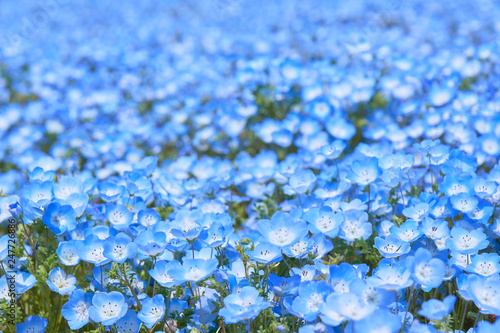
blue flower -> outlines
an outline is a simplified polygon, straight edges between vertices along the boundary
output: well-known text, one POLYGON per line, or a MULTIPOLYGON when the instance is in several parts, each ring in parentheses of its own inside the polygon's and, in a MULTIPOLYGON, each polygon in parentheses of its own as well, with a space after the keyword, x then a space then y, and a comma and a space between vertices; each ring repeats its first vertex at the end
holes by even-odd
POLYGON ((219 310, 219 315, 223 317, 226 323, 231 324, 253 319, 263 310, 268 308, 272 305, 269 302, 265 301, 263 297, 259 296, 259 291, 251 286, 246 286, 241 289, 239 293, 231 294, 224 298, 224 308, 219 310))
POLYGON ((471 264, 466 267, 466 271, 488 277, 492 275, 500 272, 500 256, 496 253, 484 253, 473 256, 471 260, 471 264))
POLYGON ((382 172, 378 165, 378 159, 374 157, 369 158, 364 160, 357 160, 351 163, 351 172, 347 175, 347 179, 361 186, 365 186, 370 184, 374 182, 382 173, 382 172))
POLYGON ((51 290, 60 294, 60 295, 64 295, 69 294, 76 289, 76 285, 77 281, 73 275, 66 275, 63 269, 59 267, 54 267, 49 273, 49 280, 45 280, 47 284, 51 290))
POLYGON ((155 209, 151 208, 152 209, 148 209, 139 211, 138 215, 137 220, 140 224, 146 227, 151 227, 161 220, 161 216, 160 215, 155 209))
POLYGON ((149 271, 149 273, 153 279, 157 281, 161 285, 166 288, 170 288, 176 285, 174 279, 170 276, 168 272, 172 269, 177 268, 181 268, 181 264, 176 260, 171 261, 167 263, 162 260, 158 260, 153 269, 149 271))
POLYGON ((310 170, 300 170, 294 174, 290 177, 288 185, 283 186, 283 190, 286 194, 290 195, 299 194, 303 194, 313 189, 314 186, 317 179, 313 172, 310 170))
POLYGON ((485 234, 479 230, 473 230, 469 233, 467 230, 460 227, 453 227, 451 230, 451 238, 446 239, 446 245, 451 251, 455 251, 459 252, 463 254, 474 254, 483 249, 487 247, 489 243, 485 234))
POLYGON ((453 208, 458 211, 464 213, 468 213, 472 212, 476 208, 478 203, 478 199, 466 193, 460 193, 456 195, 452 195, 450 198, 450 202, 453 208))
POLYGON ((487 278, 476 275, 469 275, 468 280, 468 286, 467 291, 477 307, 483 313, 493 314, 500 317, 500 276, 497 274, 487 278))
POLYGON ((89 315, 88 310, 92 303, 92 293, 86 293, 80 289, 76 289, 70 296, 68 302, 63 305, 61 311, 62 315, 68 322, 68 324, 72 330, 77 330, 88 324, 89 320, 89 315))
POLYGON ((144 324, 147 328, 151 328, 159 321, 163 318, 165 311, 165 303, 163 295, 159 294, 152 298, 148 299, 142 303, 142 308, 140 312, 139 312, 137 316, 144 324))
POLYGON ((217 259, 186 259, 186 257, 183 261, 182 266, 174 267, 168 270, 168 274, 174 279, 175 285, 179 285, 187 281, 192 282, 196 282, 200 281, 204 279, 213 273, 217 267, 218 263, 217 259))
POLYGON ((367 278, 367 283, 372 286, 388 290, 400 290, 404 288, 409 287, 413 282, 411 279, 411 273, 406 267, 405 263, 394 259, 382 259, 379 264, 378 268, 374 270, 373 275, 367 278))
POLYGON ((281 249, 278 247, 270 244, 264 243, 260 243, 255 246, 254 251, 248 251, 248 255, 251 259, 264 264, 269 264, 281 261, 283 259, 281 249))
POLYGON ((98 266, 103 265, 109 262, 111 260, 104 256, 104 242, 95 235, 91 235, 86 237, 82 245, 78 249, 78 256, 83 260, 87 262, 93 263, 93 264, 98 266))
MULTIPOLYGON (((149 230, 142 231, 139 235, 134 241, 137 246, 138 252, 143 255, 148 256, 155 256, 161 253, 167 245, 167 240, 165 232, 160 231, 154 232, 148 229, 149 230)), ((182 245, 184 248, 187 243, 182 245)))
POLYGON ((307 281, 300 284, 299 289, 299 295, 294 300, 290 311, 301 318, 309 322, 313 321, 319 313, 321 304, 325 301, 326 297, 331 293, 331 289, 327 281, 322 280, 320 281, 307 281))
POLYGON ((92 301, 92 306, 89 307, 88 312, 92 320, 101 324, 107 326, 115 324, 117 320, 125 316, 127 312, 128 307, 125 301, 124 295, 117 291, 113 291, 109 293, 97 293, 93 296, 92 301))
POLYGON ((35 276, 29 273, 25 272, 19 272, 17 273, 16 274, 16 295, 20 295, 27 291, 33 287, 34 287, 37 282, 35 276))
POLYGON ((323 233, 325 235, 331 238, 335 238, 338 234, 340 225, 344 222, 344 216, 339 213, 334 213, 331 208, 327 206, 324 206, 320 208, 316 207, 312 208, 305 213, 303 218, 309 223, 309 231, 313 234, 323 233))
POLYGON ((118 204, 113 204, 109 203, 105 205, 106 213, 106 217, 115 229, 122 231, 127 229, 134 218, 134 214, 128 210, 125 206, 118 204))
POLYGON ((447 221, 442 219, 433 219, 429 217, 425 217, 422 223, 422 230, 425 235, 432 240, 441 239, 450 235, 450 232, 447 221))
POLYGON ((396 226, 391 227, 390 230, 391 234, 395 235, 404 241, 410 243, 416 241, 423 233, 419 228, 418 222, 414 220, 408 220, 398 227, 396 226))
POLYGON ((378 249, 381 254, 386 258, 391 258, 400 256, 409 252, 411 247, 409 243, 401 240, 398 236, 392 234, 385 238, 386 239, 379 237, 375 237, 375 243, 374 247, 378 249))
POLYGON ((328 296, 327 300, 327 304, 333 311, 350 320, 360 320, 364 318, 374 311, 375 311, 376 307, 374 304, 367 304, 362 298, 357 295, 353 293, 348 292, 346 293, 333 293, 328 296))
POLYGON ((441 301, 436 299, 432 299, 428 301, 422 303, 422 309, 418 311, 418 314, 427 318, 427 319, 440 321, 452 311, 456 300, 456 296, 450 295, 446 297, 441 301))
POLYGON ((103 256, 110 259, 114 262, 120 263, 124 263, 126 260, 134 258, 137 254, 137 245, 132 241, 131 237, 124 233, 120 233, 115 236, 109 236, 103 244, 104 251, 103 252, 103 256))
MULTIPOLYGON (((354 333, 366 333, 389 332, 397 332, 401 329, 402 323, 400 318, 396 315, 387 310, 381 309, 377 309, 369 315, 358 321, 354 325, 354 333)), ((348 329, 346 327, 346 332, 348 329)))
POLYGON ((78 256, 78 252, 77 247, 79 242, 74 240, 72 240, 65 242, 61 242, 58 244, 57 253, 59 258, 64 265, 69 266, 73 266, 77 265, 80 261, 80 257, 78 256))
POLYGON ((55 177, 55 172, 51 170, 47 171, 44 171, 44 169, 40 167, 35 167, 32 171, 28 172, 29 181, 32 182, 53 182, 55 177))
POLYGON ((128 310, 125 316, 119 319, 115 324, 116 328, 119 333, 138 333, 142 325, 142 323, 140 319, 139 321, 138 314, 133 310, 128 310))
POLYGON ((100 183, 99 184, 97 188, 98 188, 99 194, 104 201, 107 202, 115 202, 121 198, 124 194, 126 190, 126 186, 116 184, 110 181, 105 181, 100 183))
POLYGON ((478 323, 477 328, 477 332, 480 333, 495 333, 500 332, 500 321, 496 320, 495 323, 490 323, 486 321, 482 321, 478 323))
POLYGON ((269 243, 277 246, 283 249, 285 247, 294 244, 308 232, 307 224, 299 220, 295 221, 289 214, 279 211, 271 217, 271 220, 260 220, 257 225, 257 228, 265 241, 269 243))
POLYGON ((60 235, 68 231, 75 229, 77 222, 75 216, 73 208, 69 205, 64 205, 62 206, 58 203, 54 202, 54 203, 49 204, 44 215, 43 214, 42 220, 49 228, 53 232, 57 235, 60 235))
POLYGON ((417 283, 421 284, 423 288, 427 289, 436 288, 442 283, 446 272, 446 267, 443 261, 437 258, 433 258, 431 253, 426 248, 420 248, 416 251, 415 256, 410 256, 406 258, 406 266, 411 273, 413 278, 417 283))
POLYGON ((21 333, 44 333, 46 329, 48 322, 47 318, 42 318, 38 316, 33 315, 28 317, 27 318, 23 323, 16 324, 16 332, 21 333))

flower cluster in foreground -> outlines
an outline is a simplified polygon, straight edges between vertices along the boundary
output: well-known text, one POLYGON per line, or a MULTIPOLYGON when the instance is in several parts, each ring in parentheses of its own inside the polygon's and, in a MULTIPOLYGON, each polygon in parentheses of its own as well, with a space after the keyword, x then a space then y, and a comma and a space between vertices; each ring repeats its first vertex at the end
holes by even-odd
MULTIPOLYGON (((27 39, 25 29, 10 31, 0 49, 0 219, 2 230, 13 217, 16 222, 15 234, 0 235, 0 330, 4 332, 166 333, 181 332, 297 332, 414 333, 435 332, 500 333, 500 220, 500 92, 499 25, 500 5, 492 1, 437 3, 425 1, 393 2, 348 1, 344 4, 327 1, 152 1, 96 2, 94 7, 76 0, 69 4, 59 0, 43 8, 48 23, 29 21, 36 27, 27 39), (16 322, 13 326, 6 316, 14 306, 16 322), (15 296, 11 292, 10 275, 15 274, 15 296)), ((20 9, 12 3, 0 15, 13 15, 20 9)))

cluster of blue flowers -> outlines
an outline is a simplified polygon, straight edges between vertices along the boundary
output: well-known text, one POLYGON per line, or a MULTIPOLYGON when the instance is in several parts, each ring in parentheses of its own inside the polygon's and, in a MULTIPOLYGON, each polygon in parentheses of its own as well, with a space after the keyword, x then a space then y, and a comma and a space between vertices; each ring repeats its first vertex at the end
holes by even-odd
POLYGON ((13 249, 10 234, 0 235, 0 328, 1 332, 170 333, 176 332, 425 333, 439 332, 500 333, 500 223, 500 111, 499 4, 494 1, 456 1, 452 3, 421 1, 255 1, 245 0, 113 1, 42 0, 36 4, 24 0, 0 5, 0 152, 0 219, 2 232, 8 218, 16 218, 16 245, 13 249), (8 322, 12 273, 15 277, 16 326, 8 322))

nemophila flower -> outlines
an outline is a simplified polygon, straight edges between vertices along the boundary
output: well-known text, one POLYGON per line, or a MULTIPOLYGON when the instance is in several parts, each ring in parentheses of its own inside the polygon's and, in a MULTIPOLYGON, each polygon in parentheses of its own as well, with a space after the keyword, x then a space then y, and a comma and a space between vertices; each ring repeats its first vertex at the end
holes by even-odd
POLYGON ((134 170, 143 170, 145 174, 149 177, 152 175, 158 164, 158 156, 146 156, 139 162, 134 164, 134 170))
POLYGON ((115 236, 109 236, 103 244, 104 251, 103 252, 103 256, 110 259, 114 262, 120 263, 124 263, 126 260, 134 258, 137 254, 137 245, 133 242, 131 237, 124 233, 120 233, 115 236))
POLYGON ((248 251, 248 254, 251 259, 264 264, 269 264, 281 261, 283 259, 282 254, 281 248, 278 247, 271 244, 265 243, 260 243, 255 246, 254 251, 248 251))
POLYGON ((305 213, 303 218, 309 223, 309 231, 313 234, 323 233, 325 235, 331 238, 335 238, 338 234, 340 225, 344 222, 344 216, 339 213, 334 213, 331 208, 327 206, 324 206, 320 208, 316 207, 312 208, 305 213))
POLYGON ((371 236, 372 232, 372 224, 368 220, 368 215, 366 212, 357 210, 349 210, 343 214, 344 216, 344 221, 341 227, 340 233, 339 237, 350 242, 360 238, 367 239, 371 236))
POLYGON ((409 252, 411 248, 409 243, 401 240, 398 236, 391 234, 385 238, 375 237, 375 243, 374 247, 378 249, 381 254, 386 258, 391 258, 400 256, 409 252))
POLYGON ((181 264, 176 260, 170 261, 168 263, 162 260, 158 260, 155 265, 153 269, 148 272, 154 280, 156 280, 160 285, 164 287, 169 288, 174 287, 175 283, 174 279, 169 275, 169 271, 174 268, 179 269, 181 268, 181 264))
POLYGON ((329 239, 323 234, 315 234, 310 240, 310 254, 315 257, 315 260, 322 258, 325 254, 330 252, 333 248, 333 242, 329 239))
POLYGON ((427 318, 431 320, 437 320, 437 321, 441 320, 450 313, 453 309, 454 305, 456 301, 456 296, 450 295, 446 297, 441 301, 436 299, 432 299, 428 301, 422 303, 422 309, 418 311, 418 314, 427 318))
POLYGON ((16 273, 16 282, 15 280, 16 288, 16 295, 20 295, 34 287, 37 281, 34 275, 31 274, 26 272, 20 272, 16 273))
POLYGON ((95 236, 102 240, 106 240, 108 237, 115 236, 117 233, 116 229, 103 225, 97 225, 99 226, 91 227, 87 226, 84 231, 84 238, 94 235, 95 236))
POLYGON ((98 266, 103 265, 109 262, 111 260, 104 256, 104 242, 95 235, 91 235, 86 237, 82 244, 78 247, 77 252, 78 256, 83 260, 87 262, 93 263, 93 264, 98 266))
POLYGON ((87 205, 89 201, 89 197, 87 194, 83 193, 74 193, 70 195, 65 199, 64 200, 60 199, 57 201, 62 205, 69 205, 73 208, 75 215, 75 217, 79 217, 82 216, 86 209, 87 205))
POLYGON ((165 311, 165 301, 163 295, 159 294, 146 300, 142 304, 142 308, 140 312, 139 312, 137 316, 144 324, 147 328, 151 328, 159 321, 163 318, 165 311))
POLYGON ((413 205, 403 209, 403 215, 404 215, 410 219, 417 221, 422 221, 422 220, 429 212, 429 210, 431 206, 429 203, 423 202, 418 202, 413 205))
POLYGON ((358 277, 357 273, 354 267, 347 263, 341 263, 339 266, 333 265, 330 268, 330 284, 332 288, 335 292, 342 293, 349 292, 349 286, 351 282, 355 281, 358 277))
POLYGON ((187 241, 191 241, 197 238, 201 232, 201 228, 198 222, 202 219, 203 215, 201 211, 197 209, 189 211, 190 210, 182 210, 178 211, 172 224, 172 228, 171 233, 176 237, 183 240, 187 241))
POLYGON ((291 176, 287 185, 283 186, 283 190, 287 195, 303 194, 313 189, 314 186, 317 179, 313 172, 310 170, 300 170, 291 176))
POLYGON ((404 241, 410 243, 415 241, 424 233, 420 230, 418 221, 412 220, 408 220, 398 227, 396 226, 391 227, 390 230, 391 234, 395 235, 404 241))
POLYGON ((411 273, 413 279, 425 289, 436 288, 441 284, 446 273, 446 267, 443 261, 437 258, 433 258, 431 252, 424 248, 419 248, 416 252, 414 256, 410 256, 406 258, 406 266, 411 273))
POLYGON ((347 179, 361 186, 365 186, 370 184, 374 182, 382 173, 382 172, 378 165, 378 159, 374 157, 370 157, 365 160, 357 160, 351 163, 351 172, 347 175, 347 179))
POLYGON ((476 208, 478 203, 478 199, 466 193, 460 193, 456 195, 452 195, 450 198, 450 203, 454 209, 462 213, 468 213, 472 212, 476 208))
POLYGON ((83 185, 79 178, 70 176, 63 176, 58 182, 54 184, 54 196, 58 199, 66 200, 71 194, 76 193, 83 193, 83 185))
POLYGON ((430 213, 429 215, 435 218, 443 218, 447 217, 452 215, 451 214, 450 210, 448 207, 449 202, 449 198, 445 196, 442 196, 434 206, 430 209, 430 213))
POLYGON ((439 185, 439 191, 443 192, 448 196, 457 195, 463 193, 471 194, 473 187, 473 177, 469 174, 461 174, 459 175, 446 175, 443 181, 439 185))
POLYGON ((306 234, 308 229, 306 223, 300 220, 295 221, 290 214, 278 211, 271 218, 271 220, 260 220, 257 224, 257 228, 265 241, 269 243, 277 246, 283 249, 285 247, 295 243, 306 234))
POLYGON ((500 314, 500 276, 496 274, 490 277, 484 277, 473 274, 469 275, 467 280, 468 284, 467 292, 481 312, 484 313, 493 314, 499 316, 500 314))
POLYGON ((101 324, 107 326, 115 324, 117 320, 125 316, 127 312, 128 307, 125 301, 125 299, 122 293, 115 291, 108 293, 100 292, 102 293, 96 293, 92 298, 92 306, 89 307, 88 312, 92 320, 101 324))
POLYGON ((52 291, 56 292, 61 295, 69 294, 76 289, 76 285, 77 281, 73 275, 66 274, 63 269, 59 267, 54 267, 49 273, 49 280, 45 280, 47 284, 52 291))
POLYGON ((32 171, 28 172, 29 181, 32 182, 44 182, 48 181, 49 182, 53 182, 55 177, 55 171, 50 170, 46 171, 44 171, 44 169, 40 167, 35 167, 32 171))
POLYGON ((251 286, 247 286, 242 288, 240 292, 235 294, 231 294, 224 298, 224 305, 225 307, 219 310, 219 315, 223 317, 225 322, 229 324, 237 323, 242 321, 251 320, 258 316, 261 311, 270 307, 271 305, 269 302, 265 301, 263 297, 259 296, 258 290, 251 286))
MULTIPOLYGON (((399 332, 403 324, 398 316, 385 309, 377 309, 371 313, 355 323, 350 323, 350 325, 354 325, 354 333, 367 333, 390 332, 399 332)), ((346 327, 346 332, 348 329, 346 327)))
POLYGON ((63 206, 58 203, 54 202, 54 203, 49 204, 42 218, 42 220, 47 227, 53 232, 57 235, 60 235, 75 228, 77 224, 73 208, 69 205, 63 205, 63 206))
POLYGON ((115 202, 121 198, 124 194, 126 190, 126 186, 116 184, 110 181, 105 181, 98 184, 97 188, 102 199, 106 202, 115 202))
POLYGON ((25 188, 23 193, 23 197, 27 199, 30 204, 40 207, 44 207, 49 204, 53 197, 53 183, 50 181, 45 181, 43 182, 35 182, 30 184, 25 188))
POLYGON ((139 253, 146 256, 155 256, 159 254, 164 250, 167 245, 167 237, 165 233, 161 231, 155 232, 149 230, 142 231, 139 235, 134 241, 136 243, 137 247, 139 253))
POLYGON ((394 259, 382 259, 379 264, 378 268, 376 268, 371 276, 366 278, 367 283, 371 286, 388 290, 400 290, 410 286, 413 282, 411 279, 411 273, 406 267, 405 262, 397 261, 394 259))
POLYGON ((268 278, 268 282, 270 290, 277 296, 294 295, 298 294, 298 288, 300 284, 301 280, 300 275, 294 275, 288 278, 286 277, 280 277, 275 274, 271 273, 268 278))
POLYGON ((328 296, 327 301, 332 310, 344 317, 350 320, 354 320, 356 321, 362 319, 372 313, 377 307, 373 304, 367 304, 362 298, 355 294, 350 292, 345 293, 333 293, 328 296))
POLYGON ((316 277, 317 273, 317 267, 316 267, 312 265, 305 265, 301 268, 295 267, 293 267, 290 272, 290 275, 298 275, 302 278, 301 279, 302 282, 306 281, 310 281, 312 280, 316 277))
POLYGON ((25 321, 22 323, 18 323, 16 326, 16 332, 21 333, 44 333, 46 329, 48 322, 47 318, 42 318, 38 316, 34 315, 27 317, 25 321))
POLYGON ((395 301, 395 296, 394 292, 374 287, 367 284, 364 280, 360 279, 355 279, 349 286, 350 292, 354 293, 363 299, 366 304, 371 304, 377 307, 387 306, 395 301))
POLYGON ((339 139, 347 141, 351 139, 355 135, 356 131, 355 126, 347 121, 343 118, 337 117, 330 117, 325 124, 325 127, 329 134, 330 134, 337 139, 339 139))
POLYGON ((477 196, 482 199, 486 198, 494 194, 497 189, 498 189, 498 185, 493 181, 490 181, 480 177, 479 177, 474 180, 474 182, 473 189, 476 196, 477 196))
POLYGON ((468 213, 467 214, 468 217, 473 220, 484 225, 487 225, 489 220, 493 214, 494 210, 494 207, 490 202, 486 201, 480 201, 479 203, 473 211, 468 213))
POLYGON ((118 204, 113 204, 109 203, 105 205, 106 214, 106 218, 112 225, 116 230, 122 231, 127 229, 134 218, 134 214, 128 210, 125 206, 118 204))
POLYGON ((328 145, 321 147, 321 153, 326 156, 327 159, 335 159, 339 157, 342 153, 346 146, 345 142, 341 140, 335 140, 334 142, 328 145))
POLYGON ((489 243, 486 236, 482 231, 478 230, 473 230, 470 232, 460 227, 453 227, 451 230, 451 237, 446 240, 446 245, 451 251, 455 251, 459 252, 463 254, 474 254, 483 249, 487 247, 489 243))
POLYGON ((234 232, 234 228, 231 226, 224 226, 218 222, 213 222, 208 229, 203 230, 200 234, 200 239, 211 248, 215 248, 227 244, 230 235, 234 232))
POLYGON ((117 332, 122 333, 138 333, 142 325, 142 321, 138 318, 138 314, 133 310, 128 310, 125 316, 121 318, 116 322, 114 326, 116 326, 117 330, 117 332))
POLYGON ((450 231, 448 227, 448 221, 441 219, 433 219, 429 217, 425 217, 423 220, 421 229, 424 234, 429 238, 433 240, 439 239, 450 236, 450 231))
POLYGON ((320 311, 320 305, 325 301, 326 297, 330 294, 331 290, 328 282, 324 280, 318 281, 307 281, 300 284, 298 296, 293 301, 291 309, 288 310, 299 317, 309 322, 313 321, 316 318, 320 311))
POLYGON ((138 215, 137 220, 140 224, 146 227, 151 227, 161 220, 161 216, 160 215, 155 209, 151 208, 152 209, 148 209, 139 211, 138 215))
POLYGON ((487 277, 500 272, 500 256, 496 253, 484 253, 473 256, 471 260, 471 264, 464 269, 469 272, 478 274, 487 277))
POLYGON ((86 293, 80 289, 76 289, 70 296, 68 302, 63 305, 61 312, 62 316, 67 320, 68 324, 72 330, 77 330, 88 324, 89 320, 89 315, 88 310, 92 303, 92 293, 86 293))
MULTIPOLYGON (((21 205, 18 201, 8 205, 8 212, 14 217, 19 219, 23 212, 23 209, 21 205)), ((2 219, 0 215, 0 219, 2 219)), ((0 206, 1 207, 1 204, 0 206)), ((0 209, 1 211, 1 208, 0 209)))
POLYGON ((487 322, 489 321, 484 321, 478 322, 477 327, 477 333, 496 333, 500 331, 500 320, 499 322, 498 320, 493 323, 487 322))
POLYGON ((207 277, 213 273, 217 267, 218 263, 217 259, 210 259, 206 260, 202 259, 184 259, 182 265, 180 266, 169 269, 167 272, 175 281, 175 285, 179 285, 187 281, 192 282, 197 282, 207 277))

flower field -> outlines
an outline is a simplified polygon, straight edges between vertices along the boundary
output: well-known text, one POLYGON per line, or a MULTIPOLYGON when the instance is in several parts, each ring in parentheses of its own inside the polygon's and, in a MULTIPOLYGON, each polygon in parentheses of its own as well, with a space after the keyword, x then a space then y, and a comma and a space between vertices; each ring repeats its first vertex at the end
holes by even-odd
POLYGON ((0 4, 0 333, 105 333, 243 332, 358 333, 500 333, 500 196, 500 3, 492 0, 458 1, 220 0, 121 1, 103 0, 4 0, 0 4))

